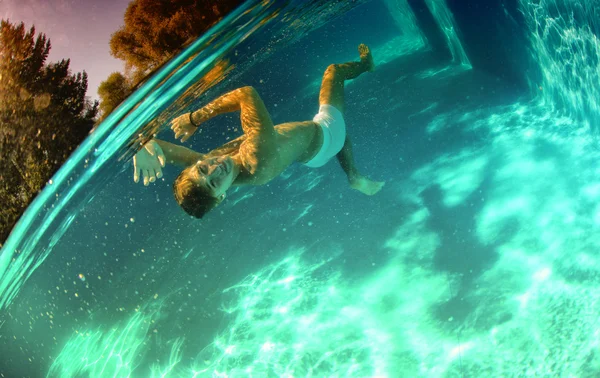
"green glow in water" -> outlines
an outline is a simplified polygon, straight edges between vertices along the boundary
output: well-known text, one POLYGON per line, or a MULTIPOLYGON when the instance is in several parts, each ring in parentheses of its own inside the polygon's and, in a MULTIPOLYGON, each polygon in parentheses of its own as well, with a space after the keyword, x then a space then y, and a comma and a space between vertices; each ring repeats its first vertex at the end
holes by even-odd
POLYGON ((483 132, 482 142, 461 149, 458 153, 440 154, 397 185, 398 197, 410 210, 393 235, 372 250, 377 253, 388 251, 389 259, 380 266, 370 266, 359 279, 349 280, 345 273, 334 268, 342 258, 353 258, 340 251, 323 261, 302 250, 290 251, 287 258, 263 268, 223 292, 225 322, 208 347, 194 347, 195 334, 173 335, 163 333, 156 309, 144 306, 127 321, 108 328, 81 330, 64 346, 51 371, 66 376, 217 377, 310 376, 366 377, 420 376, 424 377, 479 376, 483 370, 498 376, 519 376, 525 369, 529 374, 561 376, 593 367, 593 349, 598 337, 597 322, 600 311, 600 260, 594 252, 600 244, 600 237, 596 234, 600 182, 594 164, 600 157, 592 142, 571 119, 549 116, 547 108, 534 102, 464 112, 460 109, 440 116, 427 127, 432 137, 450 127, 460 133, 483 132), (498 258, 469 284, 471 289, 463 293, 462 306, 470 306, 463 319, 451 314, 442 320, 433 310, 456 296, 460 289, 464 274, 441 271, 432 267, 436 255, 444 245, 444 236, 431 226, 432 210, 424 206, 419 193, 433 183, 440 186, 444 211, 458 209, 478 193, 484 180, 490 181, 485 196, 473 217, 472 248, 484 250, 493 244, 498 258), (144 359, 152 349, 157 356, 150 364, 144 359))
POLYGON ((401 38, 411 41, 416 46, 423 47, 426 45, 426 41, 421 29, 417 26, 417 21, 411 8, 406 0, 384 0, 386 6, 396 25, 399 29, 401 33, 401 38))
POLYGON ((568 113, 592 129, 597 131, 600 120, 600 106, 598 100, 600 93, 598 78, 600 71, 600 41, 598 37, 598 12, 600 12, 600 5, 597 1, 587 0, 582 1, 570 0, 520 0, 519 4, 528 26, 534 60, 538 65, 542 75, 540 82, 531 82, 531 87, 546 101, 546 105, 568 113))
POLYGON ((456 23, 453 16, 448 7, 445 0, 425 0, 426 3, 431 12, 444 34, 446 38, 447 45, 450 50, 452 57, 452 62, 454 63, 468 68, 472 68, 470 61, 462 45, 462 43, 458 35, 456 23))
POLYGON ((105 327, 78 331, 66 344, 49 369, 47 377, 72 377, 84 375, 92 377, 129 377, 142 360, 144 353, 148 348, 153 329, 152 325, 158 311, 145 308, 135 312, 127 321, 113 326, 109 330, 105 327))

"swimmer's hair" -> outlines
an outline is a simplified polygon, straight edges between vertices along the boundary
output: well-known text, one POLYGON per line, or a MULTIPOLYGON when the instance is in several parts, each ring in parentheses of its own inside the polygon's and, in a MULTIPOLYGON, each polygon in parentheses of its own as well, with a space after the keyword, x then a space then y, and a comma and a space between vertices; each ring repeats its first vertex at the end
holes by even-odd
POLYGON ((188 173, 188 169, 184 169, 174 182, 173 187, 174 196, 178 204, 186 213, 199 219, 201 219, 204 215, 217 206, 220 201, 211 195, 206 187, 198 185, 191 180, 188 173))

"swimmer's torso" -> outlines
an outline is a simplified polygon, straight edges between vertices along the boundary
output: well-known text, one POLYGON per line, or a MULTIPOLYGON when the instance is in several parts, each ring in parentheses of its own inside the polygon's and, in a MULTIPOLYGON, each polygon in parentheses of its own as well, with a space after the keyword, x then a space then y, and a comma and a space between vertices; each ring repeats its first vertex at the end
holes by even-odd
MULTIPOLYGON (((225 154, 232 155, 239 154, 245 168, 235 180, 234 185, 263 185, 278 175, 290 165, 295 162, 307 162, 319 151, 323 142, 322 128, 312 121, 304 122, 294 122, 286 123, 275 126, 275 134, 273 138, 264 138, 257 134, 244 135, 227 144, 234 147, 225 154)), ((216 155, 219 149, 214 151, 216 155)))

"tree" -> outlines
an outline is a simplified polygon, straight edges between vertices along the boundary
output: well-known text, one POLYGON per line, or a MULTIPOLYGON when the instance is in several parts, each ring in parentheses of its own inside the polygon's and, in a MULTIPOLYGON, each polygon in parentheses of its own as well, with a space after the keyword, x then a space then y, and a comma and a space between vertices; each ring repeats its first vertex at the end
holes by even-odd
POLYGON ((113 72, 106 80, 101 83, 98 89, 98 94, 100 97, 100 105, 99 107, 101 114, 100 120, 103 120, 109 114, 122 102, 128 97, 132 90, 132 87, 128 79, 120 72, 113 72))
POLYGON ((112 35, 110 43, 111 54, 117 58, 125 61, 127 69, 138 71, 136 75, 143 77, 180 51, 185 44, 199 36, 243 1, 237 0, 222 0, 218 2, 206 0, 134 0, 129 4, 124 17, 125 25, 112 35))
POLYGON ((36 35, 34 26, 26 31, 24 24, 15 24, 2 20, 0 24, 0 204, 0 244, 4 241, 21 214, 48 180, 69 156, 71 152, 86 136, 93 126, 98 109, 98 102, 91 103, 85 96, 87 89, 87 76, 86 72, 73 74, 69 70, 70 60, 64 59, 56 63, 45 63, 52 45, 43 33, 36 35))
POLYGON ((133 0, 129 5, 124 16, 124 25, 112 35, 110 42, 111 54, 115 57, 125 62, 125 74, 114 72, 100 85, 98 92, 100 99, 101 120, 105 118, 130 94, 148 77, 164 63, 179 52, 190 42, 199 36, 243 1, 239 0, 221 0, 217 3, 209 0, 133 0))

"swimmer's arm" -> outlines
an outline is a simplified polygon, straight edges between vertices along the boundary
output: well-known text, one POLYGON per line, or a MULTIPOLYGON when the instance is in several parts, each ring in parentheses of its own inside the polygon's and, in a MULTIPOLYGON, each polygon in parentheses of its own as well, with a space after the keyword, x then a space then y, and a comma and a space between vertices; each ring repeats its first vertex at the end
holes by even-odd
POLYGON ((157 139, 153 139, 161 148, 166 158, 166 162, 172 164, 183 167, 186 167, 190 165, 195 164, 198 160, 202 159, 205 155, 185 147, 164 141, 157 139))
POLYGON ((192 112, 191 116, 194 123, 198 125, 218 115, 239 110, 243 130, 246 135, 253 131, 265 135, 274 135, 274 126, 269 114, 262 100, 256 90, 250 86, 246 86, 232 91, 216 99, 197 111, 192 112))

